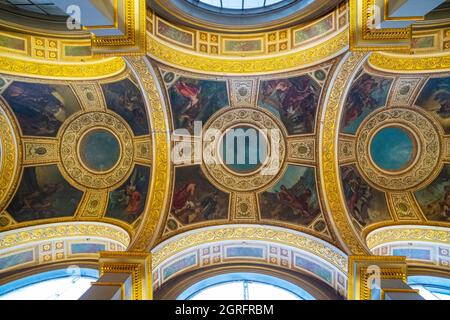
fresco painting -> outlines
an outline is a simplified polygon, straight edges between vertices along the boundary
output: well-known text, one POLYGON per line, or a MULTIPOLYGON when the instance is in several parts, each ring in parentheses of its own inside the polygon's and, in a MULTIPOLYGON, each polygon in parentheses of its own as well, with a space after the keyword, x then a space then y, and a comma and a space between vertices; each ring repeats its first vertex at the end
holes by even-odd
POLYGON ((136 165, 131 175, 124 184, 117 189, 109 193, 109 198, 106 216, 112 218, 118 219, 128 223, 133 223, 141 216, 144 210, 151 178, 151 172, 149 167, 138 165, 136 165))
POLYGON ((361 71, 354 81, 347 96, 342 113, 341 132, 348 134, 355 134, 363 120, 372 112, 377 109, 386 105, 388 94, 393 81, 390 79, 379 77, 362 72, 361 71))
POLYGON ((48 165, 50 166, 28 167, 24 168, 21 182, 19 188, 7 210, 17 222, 21 222, 40 219, 47 219, 60 217, 73 216, 78 206, 83 194, 81 191, 73 187, 64 179, 56 165, 48 165))
POLYGON ((144 100, 140 91, 133 81, 127 78, 117 82, 105 84, 102 85, 103 90, 107 107, 122 117, 128 124, 131 128, 134 134, 137 136, 149 134, 149 124, 144 100))
POLYGON ((417 100, 416 105, 420 106, 433 115, 437 118, 442 125, 446 134, 450 134, 450 77, 445 78, 436 78, 430 79, 424 87, 417 100))
POLYGON ((279 117, 284 124, 289 134, 293 135, 298 134, 306 134, 314 132, 317 111, 321 90, 319 84, 306 75, 285 79, 267 80, 261 81, 258 105, 267 109, 279 117))
POLYGON ((308 167, 289 165, 287 171, 277 184, 266 191, 259 195, 259 201, 261 216, 262 219, 266 219, 282 221, 304 226, 308 226, 321 212, 318 200, 315 176, 315 169, 308 167))
POLYGON ((415 192, 415 196, 426 218, 435 221, 450 221, 450 165, 447 164, 436 179, 429 185, 423 189, 415 192))
POLYGON ((178 272, 190 267, 197 265, 197 256, 196 254, 192 254, 184 257, 174 262, 163 268, 163 280, 167 279, 178 272))
POLYGON ((224 51, 227 52, 261 52, 262 50, 262 40, 259 39, 255 40, 228 40, 228 39, 224 41, 224 51))
POLYGON ((294 36, 295 45, 296 44, 315 38, 319 36, 327 33, 333 30, 333 25, 334 19, 333 15, 329 15, 329 16, 314 24, 308 27, 295 31, 294 36))
POLYGON ((100 251, 104 251, 107 249, 106 248, 105 244, 93 243, 75 243, 71 244, 71 253, 74 254, 92 253, 96 253, 100 251))
POLYGON ((230 247, 226 248, 226 257, 231 258, 245 257, 249 257, 264 258, 264 251, 262 248, 254 247, 230 247))
POLYGON ((163 21, 158 19, 157 28, 158 26, 158 34, 165 38, 169 39, 181 44, 189 47, 193 47, 193 34, 188 32, 183 31, 179 29, 173 27, 163 21))
POLYGON ((215 188, 207 179, 201 170, 200 166, 195 165, 176 169, 176 179, 172 203, 171 212, 182 224, 187 225, 200 222, 216 220, 226 219, 228 215, 228 211, 229 195, 215 188))
POLYGON ((20 253, 13 254, 3 257, 0 258, 0 270, 4 270, 15 266, 27 263, 34 261, 34 253, 32 250, 28 250, 20 253))
POLYGON ((180 77, 172 84, 168 91, 172 111, 174 126, 175 129, 186 129, 193 135, 194 121, 200 121, 204 125, 211 116, 220 109, 229 105, 226 81, 203 80, 184 77, 180 77))
POLYGON ((295 258, 295 266, 305 269, 315 274, 327 282, 331 284, 332 283, 333 275, 331 271, 312 261, 296 255, 295 258))
POLYGON ((354 165, 350 165, 341 167, 341 175, 343 188, 348 210, 353 217, 360 225, 364 227, 374 223, 387 220, 391 220, 388 209, 384 193, 375 189, 368 185, 364 179, 363 179, 354 165))
POLYGON ((397 248, 393 249, 393 256, 405 256, 409 259, 413 259, 426 260, 430 261, 431 259, 431 251, 426 249, 403 248, 402 248, 397 248))
POLYGON ((43 84, 37 83, 20 82, 15 81, 3 92, 3 96, 16 115, 23 134, 30 136, 42 136, 55 137, 62 124, 68 117, 76 112, 81 110, 79 103, 70 87, 66 85, 43 84))

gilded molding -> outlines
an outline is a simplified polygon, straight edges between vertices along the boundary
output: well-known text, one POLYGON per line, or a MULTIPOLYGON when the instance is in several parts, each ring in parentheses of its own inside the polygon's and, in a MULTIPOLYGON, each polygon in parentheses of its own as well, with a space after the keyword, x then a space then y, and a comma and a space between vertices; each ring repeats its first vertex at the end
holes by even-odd
POLYGON ((395 73, 423 73, 444 72, 450 70, 450 54, 428 56, 412 55, 407 55, 393 54, 381 52, 375 52, 370 55, 368 61, 370 66, 375 69, 381 71, 395 73))
POLYGON ((165 107, 162 102, 164 100, 157 86, 157 81, 155 77, 149 70, 150 66, 146 62, 146 58, 140 57, 128 57, 127 60, 130 66, 134 71, 142 86, 145 93, 153 132, 152 139, 153 154, 152 165, 152 178, 150 190, 150 196, 141 225, 131 245, 132 250, 139 251, 145 251, 152 243, 157 235, 158 224, 160 223, 168 205, 168 195, 170 194, 171 178, 170 145, 169 127, 166 114, 165 107))
POLYGON ((263 241, 268 240, 272 242, 294 247, 311 253, 321 258, 330 263, 346 275, 347 273, 347 256, 341 251, 332 245, 315 237, 288 229, 270 226, 260 226, 256 225, 252 226, 232 225, 207 228, 203 228, 177 235, 160 244, 152 250, 153 266, 155 268, 167 259, 187 249, 204 244, 215 242, 231 240, 256 240, 263 241))
POLYGON ((380 279, 397 279, 406 282, 407 276, 407 266, 405 257, 391 256, 377 256, 370 255, 366 256, 349 256, 348 281, 348 300, 372 300, 372 285, 373 277, 377 275, 380 279))
POLYGON ((323 119, 321 123, 321 128, 320 169, 325 202, 330 213, 330 217, 342 239, 342 241, 352 254, 367 254, 368 250, 358 236, 350 220, 343 197, 342 191, 340 185, 340 180, 338 162, 338 150, 337 146, 339 137, 338 133, 339 129, 341 107, 344 102, 346 89, 351 83, 352 76, 356 71, 358 66, 365 60, 366 54, 362 53, 354 53, 348 55, 338 68, 336 72, 336 77, 330 88, 328 99, 325 103, 323 119))
POLYGON ((53 163, 57 163, 59 159, 57 148, 57 140, 55 139, 24 138, 22 139, 23 151, 23 164, 26 165, 44 164, 53 163))
POLYGON ((204 71, 212 73, 222 73, 237 74, 277 72, 275 71, 303 68, 333 58, 345 50, 348 45, 348 30, 345 29, 335 36, 313 47, 298 51, 269 57, 239 58, 217 58, 206 55, 192 53, 163 43, 152 35, 147 35, 147 43, 148 54, 156 60, 186 69, 196 71, 204 71))
POLYGON ((430 117, 419 108, 412 108, 399 107, 378 110, 371 114, 360 126, 357 133, 356 148, 356 162, 360 172, 366 180, 380 190, 393 190, 398 191, 413 190, 417 190, 429 184, 439 173, 442 166, 441 159, 441 149, 440 138, 443 134, 442 128, 430 117), (416 145, 416 152, 414 160, 403 170, 392 172, 383 170, 375 165, 371 159, 370 150, 371 138, 381 129, 390 126, 401 127, 410 132, 416 145))
POLYGON ((106 111, 106 106, 104 101, 103 94, 101 87, 98 83, 76 83, 71 85, 80 100, 82 106, 84 110, 89 111, 106 111))
POLYGON ((130 242, 130 235, 123 229, 109 224, 94 222, 64 222, 51 224, 41 225, 13 230, 0 233, 0 251, 17 247, 33 242, 70 237, 97 237, 106 238, 121 243, 126 249, 130 242))
POLYGON ((419 210, 415 204, 414 197, 411 193, 405 192, 388 192, 387 197, 388 203, 390 207, 390 211, 393 215, 394 219, 400 221, 411 220, 420 221, 420 216, 419 210))
POLYGON ((55 63, 26 60, 4 56, 0 56, 0 73, 14 75, 52 79, 70 79, 75 80, 98 79, 109 77, 119 74, 125 69, 126 65, 122 58, 112 58, 104 59, 92 62, 91 61, 82 63, 55 63))
POLYGON ((21 165, 22 152, 18 140, 17 142, 18 136, 17 130, 8 119, 6 104, 0 98, 0 213, 4 209, 15 191, 15 187, 18 182, 18 175, 21 173, 19 169, 21 165))
POLYGON ((220 189, 229 192, 233 192, 238 191, 242 192, 261 191, 279 178, 285 171, 287 165, 286 158, 287 153, 285 139, 287 134, 284 128, 279 122, 271 113, 260 108, 248 108, 224 108, 209 119, 205 127, 202 164, 203 171, 210 182, 220 189), (216 139, 216 130, 224 135, 230 127, 246 124, 255 128, 261 132, 265 132, 267 144, 270 150, 267 158, 261 166, 255 171, 245 174, 239 174, 233 171, 229 170, 218 152, 219 148, 220 138, 216 139))
POLYGON ((82 219, 100 219, 104 214, 107 206, 108 198, 108 190, 87 190, 85 193, 77 211, 78 217, 82 219))
POLYGON ((236 220, 248 220, 253 222, 257 219, 258 215, 259 208, 256 197, 255 193, 232 193, 230 201, 231 202, 230 207, 230 211, 231 209, 230 215, 233 221, 236 220))
POLYGON ((133 134, 127 123, 119 116, 111 112, 94 112, 76 114, 64 123, 60 130, 58 143, 58 147, 60 158, 59 166, 65 178, 80 189, 89 188, 97 189, 112 188, 123 183, 131 173, 133 167, 134 149, 133 134), (107 172, 98 172, 91 170, 84 165, 79 156, 79 144, 84 134, 90 130, 99 128, 103 128, 114 134, 120 143, 120 158, 115 166, 107 172))
POLYGON ((151 262, 151 256, 149 253, 131 252, 104 252, 106 251, 100 253, 99 266, 100 276, 106 273, 130 273, 132 278, 132 291, 131 295, 133 300, 152 300, 152 284, 151 273, 152 269, 151 262))
POLYGON ((380 245, 388 243, 404 241, 416 241, 440 243, 448 245, 450 242, 450 229, 442 227, 430 226, 406 225, 400 226, 392 226, 378 229, 368 234, 366 241, 369 248, 372 249, 380 245))
POLYGON ((316 158, 316 140, 314 136, 309 137, 293 138, 288 138, 288 145, 287 149, 288 153, 287 158, 288 156, 288 162, 295 163, 308 163, 315 162, 316 158))

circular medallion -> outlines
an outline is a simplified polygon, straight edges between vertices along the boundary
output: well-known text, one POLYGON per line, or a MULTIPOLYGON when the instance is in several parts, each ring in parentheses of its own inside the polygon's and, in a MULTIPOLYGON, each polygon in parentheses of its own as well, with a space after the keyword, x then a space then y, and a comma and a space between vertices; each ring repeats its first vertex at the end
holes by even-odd
POLYGON ((262 109, 244 108, 225 108, 219 112, 206 124, 203 136, 204 149, 202 167, 205 174, 217 187, 228 192, 237 192, 242 191, 249 192, 262 190, 277 180, 286 168, 286 146, 285 141, 286 133, 284 128, 273 115, 262 109))
POLYGON ((105 129, 94 129, 87 132, 80 140, 78 147, 78 152, 81 162, 89 169, 94 172, 106 172, 112 170, 117 164, 120 158, 120 143, 117 137, 111 132, 105 129))
POLYGON ((356 151, 356 157, 359 170, 366 180, 378 189, 397 190, 417 190, 431 182, 440 171, 438 167, 442 166, 441 157, 441 146, 440 137, 443 133, 441 128, 436 124, 434 120, 417 108, 395 107, 397 108, 381 109, 374 112, 363 122, 357 132, 356 151))
POLYGON ((59 140, 59 152, 61 159, 59 166, 64 176, 71 182, 80 189, 87 188, 101 189, 114 187, 124 182, 129 175, 133 166, 133 159, 134 153, 133 138, 131 130, 125 122, 117 115, 113 113, 97 112, 90 112, 75 115, 68 120, 60 131, 61 136, 59 140))

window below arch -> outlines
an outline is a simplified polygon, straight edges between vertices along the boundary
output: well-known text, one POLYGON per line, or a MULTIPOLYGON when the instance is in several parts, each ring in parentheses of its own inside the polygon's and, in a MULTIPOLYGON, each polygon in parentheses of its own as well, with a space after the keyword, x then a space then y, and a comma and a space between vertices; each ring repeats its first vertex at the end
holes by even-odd
POLYGON ((184 291, 176 300, 316 300, 313 296, 303 289, 285 280, 277 278, 272 276, 255 273, 229 273, 208 278, 193 285, 184 291))
POLYGON ((73 267, 49 271, 22 278, 8 283, 4 285, 0 286, 0 300, 77 300, 91 287, 91 283, 96 281, 99 276, 98 271, 93 269, 73 267))
POLYGON ((408 279, 408 283, 413 289, 417 289, 422 297, 427 300, 450 300, 450 279, 441 277, 429 276, 409 276, 408 279))

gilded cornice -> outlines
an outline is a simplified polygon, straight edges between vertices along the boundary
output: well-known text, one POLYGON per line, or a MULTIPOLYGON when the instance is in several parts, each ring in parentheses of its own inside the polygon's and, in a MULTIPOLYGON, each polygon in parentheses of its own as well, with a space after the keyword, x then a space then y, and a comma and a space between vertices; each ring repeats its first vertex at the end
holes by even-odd
POLYGON ((195 71, 199 71, 213 73, 226 73, 231 74, 264 73, 305 68, 311 65, 319 63, 332 58, 338 55, 348 48, 348 31, 344 30, 334 37, 316 46, 306 49, 288 53, 288 54, 269 57, 243 58, 217 58, 210 56, 186 52, 174 47, 166 45, 151 35, 147 36, 148 46, 148 54, 153 58, 161 62, 185 69, 195 71))
POLYGON ((432 55, 425 56, 423 55, 404 55, 381 52, 373 52, 368 61, 370 66, 375 69, 380 71, 398 73, 420 73, 441 72, 450 71, 450 54, 432 55))
POLYGON ((358 236, 352 225, 346 207, 340 185, 340 178, 338 164, 338 138, 340 111, 345 99, 345 93, 350 84, 354 74, 366 58, 366 54, 360 53, 348 54, 337 68, 336 75, 331 84, 325 103, 323 119, 320 131, 320 139, 322 147, 320 149, 320 169, 325 201, 327 205, 331 220, 337 230, 348 253, 355 254, 367 254, 368 250, 358 236))
POLYGON ((288 229, 270 226, 256 226, 229 225, 227 226, 221 226, 197 229, 171 238, 157 246, 152 252, 153 268, 155 268, 167 259, 187 249, 206 244, 215 242, 233 240, 250 240, 269 241, 292 247, 309 252, 323 259, 339 269, 345 274, 347 273, 347 256, 337 248, 330 244, 324 241, 309 235, 288 229))
POLYGON ((126 59, 131 69, 133 70, 143 89, 142 91, 146 93, 145 97, 149 111, 150 118, 153 131, 152 140, 153 155, 152 180, 150 190, 150 199, 147 203, 144 216, 141 224, 131 245, 131 249, 135 251, 144 251, 154 242, 157 232, 158 224, 163 222, 161 218, 166 210, 168 199, 170 194, 171 174, 169 125, 167 119, 163 97, 158 87, 156 77, 150 70, 150 65, 145 57, 130 57, 126 59))
POLYGON ((120 243, 125 247, 128 247, 130 240, 129 234, 121 228, 109 224, 94 222, 69 222, 65 223, 57 223, 24 228, 0 233, 0 252, 15 247, 19 247, 31 243, 46 240, 59 239, 71 237, 83 237, 87 238, 92 237, 100 237, 116 241, 120 243))
POLYGON ((4 56, 0 56, 0 73, 49 79, 80 80, 107 78, 118 74, 125 70, 126 65, 123 59, 119 57, 103 59, 97 61, 67 63, 56 63, 26 60, 4 56))
POLYGON ((450 228, 412 225, 403 225, 401 226, 387 227, 379 229, 370 233, 366 239, 368 247, 372 249, 380 245, 388 243, 404 241, 413 241, 428 242, 439 243, 448 245, 450 242, 450 228))

